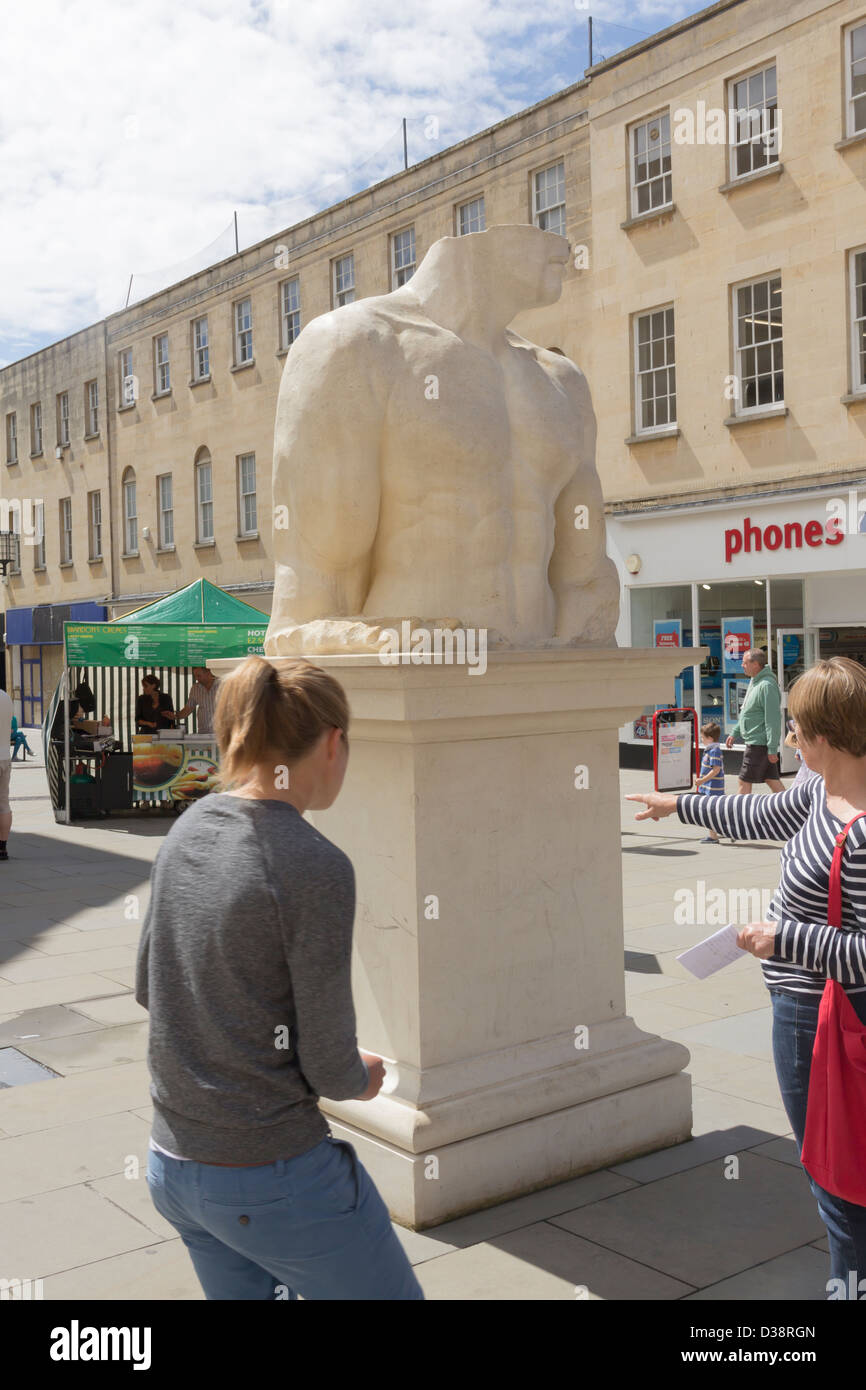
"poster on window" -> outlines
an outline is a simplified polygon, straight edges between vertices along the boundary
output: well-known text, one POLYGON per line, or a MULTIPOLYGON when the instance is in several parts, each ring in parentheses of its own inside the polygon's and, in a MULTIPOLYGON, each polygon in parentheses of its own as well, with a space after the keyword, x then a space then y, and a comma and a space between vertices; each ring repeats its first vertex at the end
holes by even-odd
POLYGON ((682 647, 682 620, 656 620, 653 625, 654 647, 661 648, 682 647))
POLYGON ((744 655, 754 644, 753 617, 723 617, 722 622, 723 673, 730 675, 742 674, 742 663, 744 655))

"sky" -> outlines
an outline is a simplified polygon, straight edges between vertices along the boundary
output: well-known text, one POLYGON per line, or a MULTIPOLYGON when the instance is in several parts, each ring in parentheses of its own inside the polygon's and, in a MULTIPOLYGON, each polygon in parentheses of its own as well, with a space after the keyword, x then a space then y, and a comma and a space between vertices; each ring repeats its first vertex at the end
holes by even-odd
POLYGON ((610 56, 706 6, 683 0, 382 0, 128 0, 5 0, 2 16, 3 78, 0 89, 0 367, 123 308, 132 278, 131 302, 233 252, 235 211, 241 250, 402 169, 402 118, 407 117, 410 165, 581 79, 587 64, 587 15, 593 15, 594 60, 610 56))

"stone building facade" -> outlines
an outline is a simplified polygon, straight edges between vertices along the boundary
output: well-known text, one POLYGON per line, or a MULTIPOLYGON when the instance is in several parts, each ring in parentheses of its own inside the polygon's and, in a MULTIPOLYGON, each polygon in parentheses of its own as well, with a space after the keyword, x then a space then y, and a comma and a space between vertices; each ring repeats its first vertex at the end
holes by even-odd
POLYGON ((4 585, 9 651, 6 680, 22 710, 39 658, 45 691, 53 684, 60 653, 36 642, 48 606, 94 603, 115 617, 203 575, 269 612, 273 570, 270 548, 272 426, 282 367, 295 337, 311 319, 355 297, 384 293, 406 280, 434 240, 498 223, 535 221, 567 235, 576 251, 558 304, 519 317, 518 331, 575 359, 588 375, 598 419, 598 465, 607 504, 609 548, 624 583, 620 644, 652 645, 659 624, 679 625, 679 642, 713 638, 713 654, 702 673, 688 668, 676 695, 706 714, 737 702, 737 675, 715 651, 727 618, 742 618, 788 678, 819 652, 866 653, 866 467, 866 75, 866 7, 851 0, 724 0, 595 66, 573 87, 0 372, 4 498, 45 500, 44 568, 22 543, 20 571, 4 585), (40 405, 42 452, 32 448, 40 405), (68 395, 68 444, 60 403, 68 395))

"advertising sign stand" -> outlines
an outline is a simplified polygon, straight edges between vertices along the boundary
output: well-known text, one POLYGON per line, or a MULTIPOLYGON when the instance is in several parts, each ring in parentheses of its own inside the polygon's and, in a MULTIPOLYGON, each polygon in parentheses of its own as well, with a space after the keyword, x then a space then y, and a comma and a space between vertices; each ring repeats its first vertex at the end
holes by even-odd
POLYGON ((653 765, 655 790, 663 792, 686 791, 691 790, 694 776, 699 773, 700 755, 697 735, 698 723, 696 710, 692 707, 679 708, 671 707, 655 711, 653 718, 653 765))

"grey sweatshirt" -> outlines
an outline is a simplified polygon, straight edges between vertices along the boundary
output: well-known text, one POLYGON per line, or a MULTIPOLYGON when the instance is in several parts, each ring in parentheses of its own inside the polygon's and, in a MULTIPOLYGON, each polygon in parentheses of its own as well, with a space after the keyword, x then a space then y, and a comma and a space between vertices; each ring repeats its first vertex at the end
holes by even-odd
POLYGON ((358 1097, 368 1086, 368 1071, 357 1049, 350 974, 355 885, 351 861, 286 802, 243 799, 223 793, 210 795, 189 808, 172 827, 153 864, 150 899, 138 950, 135 997, 150 1012, 149 1063, 154 1111, 152 1139, 170 1152, 203 1162, 254 1163, 289 1158, 310 1149, 330 1132, 316 1101, 319 1095, 336 1100, 358 1097))

